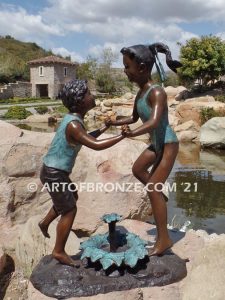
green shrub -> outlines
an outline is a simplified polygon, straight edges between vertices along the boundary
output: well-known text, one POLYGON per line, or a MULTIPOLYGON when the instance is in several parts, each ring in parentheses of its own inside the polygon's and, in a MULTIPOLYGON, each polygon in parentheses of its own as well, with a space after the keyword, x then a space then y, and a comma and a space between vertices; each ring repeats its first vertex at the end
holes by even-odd
POLYGON ((68 109, 64 106, 63 105, 59 105, 59 106, 53 108, 55 114, 56 113, 68 113, 68 109))
POLYGON ((33 114, 32 113, 28 111, 23 107, 19 106, 11 106, 8 110, 8 111, 4 116, 4 118, 9 119, 25 119, 29 116, 33 114))
POLYGON ((223 110, 218 112, 216 111, 212 108, 203 108, 200 113, 201 121, 201 125, 202 125, 212 118, 217 117, 224 117, 225 115, 225 111, 223 110))
POLYGON ((111 93, 116 91, 115 80, 112 78, 110 74, 102 72, 98 72, 97 76, 96 74, 96 78, 97 90, 100 92, 107 93, 111 93))
POLYGON ((216 97, 215 95, 215 100, 218 101, 225 103, 225 95, 217 95, 216 97))
POLYGON ((0 99, 0 104, 15 104, 30 103, 30 102, 33 103, 38 102, 53 101, 49 98, 24 98, 14 97, 16 98, 6 99, 0 99))
POLYGON ((48 107, 46 106, 37 106, 39 107, 35 107, 35 111, 36 110, 38 114, 44 114, 48 112, 48 107))

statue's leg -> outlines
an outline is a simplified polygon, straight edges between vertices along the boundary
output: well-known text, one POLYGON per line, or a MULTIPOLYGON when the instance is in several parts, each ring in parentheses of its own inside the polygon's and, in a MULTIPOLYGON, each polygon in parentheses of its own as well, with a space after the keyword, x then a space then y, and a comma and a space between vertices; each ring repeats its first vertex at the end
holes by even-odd
POLYGON ((152 188, 148 191, 151 203, 153 213, 156 224, 157 230, 157 239, 154 247, 149 254, 152 255, 161 255, 164 251, 172 246, 172 242, 169 236, 167 228, 167 208, 165 200, 161 191, 156 191, 161 188, 157 186, 157 190, 154 187, 157 183, 164 184, 170 173, 174 164, 178 151, 179 145, 176 143, 169 144, 165 144, 162 157, 159 163, 152 174, 148 181, 152 188))
POLYGON ((77 210, 76 206, 75 208, 68 212, 62 215, 58 223, 56 233, 56 240, 54 248, 52 254, 55 259, 57 259, 60 263, 72 266, 76 266, 76 264, 74 260, 65 252, 65 246, 75 217, 77 210))
POLYGON ((54 207, 53 205, 47 214, 39 223, 40 224, 38 224, 43 234, 46 238, 50 238, 50 236, 48 232, 48 228, 51 222, 57 218, 58 216, 58 214, 55 208, 54 207))

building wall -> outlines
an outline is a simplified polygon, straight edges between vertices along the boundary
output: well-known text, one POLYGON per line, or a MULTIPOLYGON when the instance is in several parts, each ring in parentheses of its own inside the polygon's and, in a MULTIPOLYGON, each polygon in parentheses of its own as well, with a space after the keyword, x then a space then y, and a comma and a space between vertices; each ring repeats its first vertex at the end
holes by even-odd
POLYGON ((32 96, 34 97, 38 96, 38 93, 36 85, 39 84, 48 84, 48 91, 49 97, 53 99, 57 97, 59 91, 64 84, 69 81, 76 78, 76 68, 77 67, 68 65, 69 66, 58 64, 54 64, 56 65, 43 65, 43 76, 39 76, 39 65, 37 66, 31 66, 30 71, 30 78, 32 85, 32 96), (67 67, 67 75, 65 78, 64 73, 64 67, 67 67))
POLYGON ((76 78, 76 68, 77 67, 68 65, 69 66, 63 65, 61 65, 57 64, 59 65, 55 65, 54 72, 54 78, 55 92, 55 96, 56 98, 58 94, 63 85, 68 82, 76 78), (65 66, 67 69, 67 76, 64 76, 64 70, 65 66))
POLYGON ((30 79, 32 86, 32 97, 37 97, 38 95, 38 93, 36 85, 41 84, 47 84, 48 86, 48 93, 50 98, 54 98, 54 66, 44 65, 43 66, 43 76, 40 76, 39 73, 39 65, 37 66, 31 66, 30 69, 30 79))
POLYGON ((1 88, 0 91, 0 99, 7 99, 15 97, 24 98, 31 97, 31 83, 29 82, 17 82, 15 83, 10 83, 4 86, 4 88, 1 88))

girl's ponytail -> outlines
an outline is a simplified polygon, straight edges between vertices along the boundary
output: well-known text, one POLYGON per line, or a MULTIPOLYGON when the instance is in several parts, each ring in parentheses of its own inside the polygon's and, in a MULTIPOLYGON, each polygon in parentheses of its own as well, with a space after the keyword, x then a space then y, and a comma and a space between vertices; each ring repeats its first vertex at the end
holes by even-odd
POLYGON ((164 69, 158 57, 158 52, 160 53, 164 53, 166 56, 166 61, 167 65, 173 72, 177 73, 177 68, 181 67, 182 65, 179 61, 175 60, 172 59, 171 52, 168 46, 162 43, 155 43, 148 46, 151 52, 155 58, 155 64, 158 72, 160 76, 162 82, 165 81, 165 77, 166 78, 164 69))

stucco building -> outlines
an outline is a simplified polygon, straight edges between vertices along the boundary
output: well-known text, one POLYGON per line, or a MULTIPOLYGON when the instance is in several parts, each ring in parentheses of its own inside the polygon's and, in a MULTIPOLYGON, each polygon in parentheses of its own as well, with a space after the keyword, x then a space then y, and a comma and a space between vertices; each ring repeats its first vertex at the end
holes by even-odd
POLYGON ((32 91, 31 93, 32 97, 48 97, 52 99, 56 98, 61 87, 67 82, 71 80, 76 78, 76 68, 78 64, 55 56, 48 56, 42 58, 33 60, 28 62, 30 69, 30 80, 32 87, 32 91))

